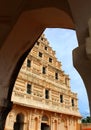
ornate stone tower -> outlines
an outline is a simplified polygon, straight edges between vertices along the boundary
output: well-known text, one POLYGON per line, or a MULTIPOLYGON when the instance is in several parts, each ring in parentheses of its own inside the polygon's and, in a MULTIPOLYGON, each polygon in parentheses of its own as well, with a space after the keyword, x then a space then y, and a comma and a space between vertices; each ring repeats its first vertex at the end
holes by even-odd
POLYGON ((78 109, 78 103, 77 94, 72 92, 71 91, 70 84, 70 80, 69 76, 62 71, 61 64, 57 59, 55 56, 55 53, 49 45, 49 43, 46 38, 44 34, 42 34, 42 35, 36 43, 24 62, 19 74, 15 83, 13 92, 12 96, 13 106, 12 110, 9 114, 7 118, 6 123, 5 130, 61 130, 59 129, 66 130, 79 130, 79 123, 78 123, 81 117, 81 116, 78 109))

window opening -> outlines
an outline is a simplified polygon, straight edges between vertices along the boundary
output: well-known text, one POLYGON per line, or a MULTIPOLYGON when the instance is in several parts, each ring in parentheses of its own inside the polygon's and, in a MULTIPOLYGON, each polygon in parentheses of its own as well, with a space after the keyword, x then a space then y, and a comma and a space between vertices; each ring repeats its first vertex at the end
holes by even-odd
POLYGON ((63 95, 60 95, 60 103, 63 103, 63 95))
POLYGON ((37 42, 38 47, 40 43, 37 41, 37 42))
POLYGON ((71 102, 72 102, 72 106, 74 106, 74 99, 72 99, 71 102))
POLYGON ((58 79, 58 73, 55 73, 55 79, 58 79))
POLYGON ((45 92, 45 98, 48 99, 49 99, 49 90, 46 89, 45 92))
POLYGON ((49 58, 49 62, 52 63, 52 58, 49 58))
POLYGON ((41 37, 42 42, 43 40, 43 38, 41 37))
POLYGON ((45 50, 47 50, 47 46, 45 46, 45 50))
POLYGON ((39 53, 39 57, 42 57, 42 53, 40 51, 39 53))
POLYGON ((43 67, 42 69, 42 73, 45 74, 46 74, 46 67, 43 67))
POLYGON ((31 84, 28 83, 27 86, 27 93, 30 94, 31 94, 31 84))
POLYGON ((31 60, 27 59, 27 67, 31 67, 31 60))

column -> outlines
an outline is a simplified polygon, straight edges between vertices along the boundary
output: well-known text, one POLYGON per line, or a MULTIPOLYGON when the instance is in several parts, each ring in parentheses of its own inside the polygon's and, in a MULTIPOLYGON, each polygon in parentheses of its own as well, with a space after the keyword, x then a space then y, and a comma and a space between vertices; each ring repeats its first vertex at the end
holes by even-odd
POLYGON ((61 121, 62 120, 58 119, 58 129, 56 130, 60 130, 61 129, 60 126, 61 121))
POLYGON ((16 122, 16 118, 12 112, 10 113, 9 114, 6 121, 5 126, 5 130, 10 130, 8 129, 13 130, 14 130, 14 123, 16 122))
POLYGON ((28 130, 31 130, 32 128, 32 117, 31 113, 32 115, 31 110, 28 114, 29 118, 29 119, 28 123, 29 121, 28 126, 28 130))
POLYGON ((32 115, 31 122, 31 130, 34 130, 34 117, 32 115))
POLYGON ((54 130, 54 119, 51 119, 51 130, 54 130))
POLYGON ((42 116, 39 116, 38 125, 38 130, 41 130, 41 120, 42 116))

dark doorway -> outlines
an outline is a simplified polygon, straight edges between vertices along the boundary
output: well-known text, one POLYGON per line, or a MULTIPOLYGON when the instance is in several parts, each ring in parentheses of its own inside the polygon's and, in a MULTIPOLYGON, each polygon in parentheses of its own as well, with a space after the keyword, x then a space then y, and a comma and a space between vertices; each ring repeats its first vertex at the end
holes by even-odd
POLYGON ((21 114, 18 114, 16 118, 16 122, 14 124, 14 130, 23 130, 24 122, 24 115, 20 113, 21 114))
POLYGON ((49 124, 48 126, 46 123, 45 123, 41 123, 41 130, 50 130, 49 124))

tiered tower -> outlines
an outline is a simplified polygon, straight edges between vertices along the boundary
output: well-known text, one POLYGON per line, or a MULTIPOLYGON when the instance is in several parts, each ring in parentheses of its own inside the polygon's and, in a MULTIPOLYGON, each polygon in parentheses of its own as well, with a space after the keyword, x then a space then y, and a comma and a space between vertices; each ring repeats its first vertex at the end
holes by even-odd
POLYGON ((9 114, 7 118, 6 125, 6 129, 4 130, 17 130, 19 126, 23 130, 61 130, 59 129, 66 130, 78 130, 78 121, 80 120, 81 116, 78 109, 78 103, 77 94, 72 92, 71 93, 70 83, 70 79, 68 75, 64 73, 64 72, 61 67, 62 67, 61 63, 56 59, 55 53, 49 45, 49 43, 46 38, 44 34, 42 34, 42 35, 38 40, 33 48, 27 57, 20 71, 14 86, 13 95, 12 93, 13 108, 11 112, 9 114), (10 117, 12 121, 11 125, 9 125, 10 123, 10 117))

